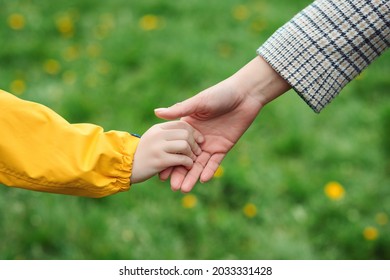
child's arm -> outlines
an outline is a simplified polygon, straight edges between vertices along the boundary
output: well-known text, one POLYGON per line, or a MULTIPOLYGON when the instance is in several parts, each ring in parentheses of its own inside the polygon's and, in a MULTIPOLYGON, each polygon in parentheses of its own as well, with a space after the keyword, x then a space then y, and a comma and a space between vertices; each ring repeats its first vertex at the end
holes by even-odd
POLYGON ((54 193, 93 197, 101 197, 128 190, 130 186, 130 179, 132 168, 133 156, 140 139, 126 132, 116 131, 104 131, 101 127, 91 124, 70 124, 60 116, 50 109, 42 105, 20 99, 10 94, 0 90, 0 183, 14 187, 54 193))
POLYGON ((156 125, 149 129, 141 139, 121 131, 110 131, 106 132, 99 126, 92 124, 71 124, 50 109, 40 104, 19 99, 13 95, 0 90, 0 183, 10 186, 32 190, 54 193, 93 197, 101 197, 128 190, 131 184, 143 181, 169 166, 182 165, 190 167, 200 151, 197 141, 202 140, 202 136, 190 126, 183 122, 170 122, 156 125))
POLYGON ((144 181, 165 169, 174 166, 184 166, 188 168, 191 168, 196 158, 201 152, 201 150, 198 144, 203 141, 203 136, 195 129, 185 122, 181 121, 174 121, 155 125, 148 130, 142 137, 135 153, 134 158, 131 180, 132 184, 144 181))

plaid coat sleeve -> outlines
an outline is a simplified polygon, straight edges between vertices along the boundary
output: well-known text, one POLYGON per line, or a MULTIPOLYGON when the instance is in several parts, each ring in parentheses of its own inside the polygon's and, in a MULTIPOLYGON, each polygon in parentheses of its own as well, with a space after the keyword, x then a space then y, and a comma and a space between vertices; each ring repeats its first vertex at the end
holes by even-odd
POLYGON ((352 80, 376 58, 382 54, 390 45, 390 0, 317 0, 303 10, 273 34, 257 51, 295 90, 315 112, 320 112, 341 90, 344 86, 352 80))

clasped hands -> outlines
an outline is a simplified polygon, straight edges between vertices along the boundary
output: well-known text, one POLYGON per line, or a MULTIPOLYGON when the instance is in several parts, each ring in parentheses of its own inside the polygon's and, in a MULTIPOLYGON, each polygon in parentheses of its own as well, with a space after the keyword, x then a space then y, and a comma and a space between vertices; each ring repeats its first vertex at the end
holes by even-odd
POLYGON ((190 125, 202 135, 202 140, 198 143, 201 150, 191 167, 177 166, 168 168, 159 173, 160 179, 164 181, 170 177, 171 189, 175 191, 190 192, 198 180, 202 183, 210 180, 226 155, 239 139, 255 118, 261 107, 261 103, 250 98, 239 100, 230 86, 220 83, 183 102, 175 104, 172 107, 156 109, 155 113, 158 117, 169 120, 179 118, 190 125), (219 97, 222 92, 226 98, 219 97))

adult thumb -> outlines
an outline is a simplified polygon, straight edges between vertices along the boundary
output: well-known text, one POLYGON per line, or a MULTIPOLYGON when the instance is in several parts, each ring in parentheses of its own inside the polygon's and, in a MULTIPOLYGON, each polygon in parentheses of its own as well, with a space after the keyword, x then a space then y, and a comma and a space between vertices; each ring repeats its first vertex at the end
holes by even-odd
POLYGON ((188 116, 194 113, 195 112, 197 107, 195 103, 196 103, 194 98, 190 98, 190 99, 175 104, 167 108, 158 108, 154 110, 156 116, 163 119, 170 120, 178 119, 182 117, 188 116))

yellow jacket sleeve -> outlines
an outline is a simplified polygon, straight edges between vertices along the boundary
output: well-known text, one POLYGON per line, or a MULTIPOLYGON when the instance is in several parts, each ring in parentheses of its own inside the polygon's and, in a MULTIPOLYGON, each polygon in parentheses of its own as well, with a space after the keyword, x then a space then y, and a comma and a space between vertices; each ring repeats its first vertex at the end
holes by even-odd
POLYGON ((125 132, 115 131, 104 132, 101 127, 91 124, 71 124, 45 106, 32 102, 22 100, 10 94, 0 90, 0 183, 10 186, 39 191, 90 197, 102 197, 129 189, 133 158, 139 139, 125 132))

